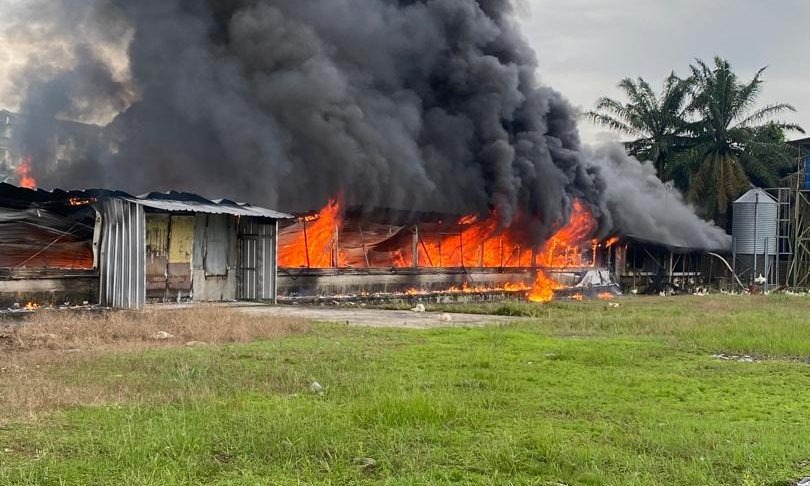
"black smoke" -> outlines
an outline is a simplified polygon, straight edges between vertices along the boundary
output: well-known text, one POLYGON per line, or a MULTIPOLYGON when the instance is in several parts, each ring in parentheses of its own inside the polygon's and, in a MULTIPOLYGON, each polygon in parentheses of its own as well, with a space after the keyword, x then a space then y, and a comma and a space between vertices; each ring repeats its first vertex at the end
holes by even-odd
MULTIPOLYGON (((320 207, 331 195, 343 194, 347 204, 371 209, 381 207, 462 214, 495 210, 505 226, 519 218, 533 238, 540 239, 567 220, 574 197, 585 201, 599 218, 604 232, 613 225, 598 164, 588 163, 579 142, 575 111, 559 93, 537 82, 535 56, 515 23, 509 0, 76 0, 31 0, 61 5, 63 11, 80 12, 84 27, 80 35, 59 17, 39 20, 55 35, 72 38, 71 64, 56 68, 34 63, 26 76, 24 110, 46 116, 76 118, 111 110, 119 113, 105 129, 105 138, 81 160, 59 169, 41 167, 42 185, 66 187, 106 186, 137 192, 179 189, 295 211, 320 207), (100 47, 126 39, 127 77, 117 76, 100 47)), ((29 153, 35 153, 40 124, 32 123, 25 141, 29 153)))

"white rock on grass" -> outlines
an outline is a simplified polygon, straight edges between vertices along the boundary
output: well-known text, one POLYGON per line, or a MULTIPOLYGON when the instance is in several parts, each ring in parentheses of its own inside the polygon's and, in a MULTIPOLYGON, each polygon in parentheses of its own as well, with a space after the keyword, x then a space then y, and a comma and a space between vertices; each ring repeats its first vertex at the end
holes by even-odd
POLYGON ((165 331, 158 331, 156 332, 150 336, 150 339, 155 340, 167 340, 175 338, 175 336, 165 331))
POLYGON ((426 310, 425 305, 420 303, 421 304, 417 304, 413 309, 412 307, 411 311, 419 313, 423 313, 427 311, 426 310))
POLYGON ((311 384, 309 388, 310 392, 314 394, 322 395, 324 394, 324 390, 321 384, 316 381, 312 383, 311 384))

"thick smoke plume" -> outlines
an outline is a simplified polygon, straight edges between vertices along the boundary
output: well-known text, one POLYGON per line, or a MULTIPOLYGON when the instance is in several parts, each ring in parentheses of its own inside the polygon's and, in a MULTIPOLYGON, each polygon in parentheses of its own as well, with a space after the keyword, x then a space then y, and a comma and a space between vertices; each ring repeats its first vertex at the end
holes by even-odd
POLYGON ((725 249, 729 247, 730 238, 722 229, 698 217, 692 207, 687 205, 681 193, 675 188, 662 182, 656 175, 656 171, 652 162, 640 162, 634 158, 627 156, 622 145, 615 144, 604 146, 589 152, 587 160, 600 170, 600 175, 605 181, 605 202, 609 211, 613 216, 614 229, 623 234, 674 246, 692 248, 725 249))
MULTIPOLYGON (((17 81, 26 95, 21 110, 37 115, 89 120, 109 112, 119 113, 105 129, 105 138, 80 162, 55 170, 45 164, 47 157, 39 157, 43 186, 107 186, 138 192, 176 188, 293 210, 318 208, 331 196, 342 192, 350 205, 372 208, 386 207, 464 213, 496 211, 505 226, 519 218, 536 241, 567 220, 574 197, 589 203, 606 233, 623 209, 610 175, 600 174, 600 163, 589 161, 580 146, 574 109, 555 91, 537 83, 535 55, 516 26, 509 0, 334 0, 315 2, 294 0, 34 0, 25 3, 26 25, 39 25, 34 33, 18 27, 14 36, 53 36, 72 48, 57 60, 35 60, 17 81)), ((37 155, 45 124, 33 122, 26 126, 25 151, 37 155)))

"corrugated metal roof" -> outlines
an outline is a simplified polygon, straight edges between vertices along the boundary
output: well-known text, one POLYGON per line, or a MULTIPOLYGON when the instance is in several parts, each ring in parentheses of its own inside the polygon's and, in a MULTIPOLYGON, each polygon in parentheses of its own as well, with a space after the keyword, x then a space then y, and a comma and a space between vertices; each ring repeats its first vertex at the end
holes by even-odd
POLYGON ((218 204, 213 201, 204 202, 194 201, 161 200, 140 198, 132 198, 127 199, 142 206, 161 210, 169 212, 187 212, 213 214, 228 214, 238 216, 247 216, 277 219, 293 219, 292 215, 287 214, 264 208, 247 205, 240 205, 218 204))
POLYGON ((48 191, 40 189, 34 190, 22 188, 4 183, 0 183, 0 205, 23 208, 33 206, 41 206, 49 204, 65 204, 70 198, 91 199, 120 199, 129 201, 143 206, 170 212, 190 212, 214 214, 228 214, 238 216, 248 216, 275 219, 294 219, 292 215, 244 203, 239 203, 224 199, 213 201, 196 194, 173 191, 163 193, 155 192, 135 197, 125 192, 96 189, 92 189, 77 191, 67 191, 59 189, 48 191))
POLYGON ((778 204, 776 200, 769 194, 761 188, 755 188, 750 190, 740 197, 733 203, 748 203, 771 204, 778 204))

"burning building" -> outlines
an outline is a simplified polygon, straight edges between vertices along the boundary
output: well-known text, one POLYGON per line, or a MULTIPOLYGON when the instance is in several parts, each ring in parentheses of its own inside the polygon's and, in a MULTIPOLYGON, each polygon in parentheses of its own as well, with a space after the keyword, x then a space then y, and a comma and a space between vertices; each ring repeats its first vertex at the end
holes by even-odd
MULTIPOLYGON (((50 0, 40 20, 69 57, 30 65, 20 74, 20 111, 87 121, 102 113, 111 114, 104 138, 78 163, 53 171, 46 167, 50 131, 44 121, 25 124, 24 153, 33 154, 33 171, 43 186, 119 187, 131 193, 182 187, 297 212, 324 206, 329 196, 342 195, 324 209, 289 221, 279 230, 279 291, 285 295, 331 295, 349 292, 428 292, 487 288, 520 289, 540 301, 548 298, 555 285, 600 285, 617 246, 608 244, 612 235, 636 235, 689 248, 714 248, 728 244, 725 232, 700 219, 678 193, 658 179, 651 165, 628 157, 619 145, 592 150, 579 141, 576 111, 559 92, 539 82, 537 58, 520 31, 512 2, 439 0, 315 2, 250 0, 185 2, 180 0, 104 1, 75 5, 64 0, 50 0), (63 20, 84 18, 80 27, 63 20)), ((154 294, 189 277, 166 273, 166 282, 154 281, 154 294)), ((165 220, 151 224, 155 234, 192 224, 165 220)), ((32 16, 28 7, 17 19, 21 24, 32 16)), ((170 294, 186 295, 189 290, 170 287, 170 294)))
POLYGON ((228 200, 212 201, 197 195, 177 192, 155 193, 137 197, 118 191, 95 190, 75 191, 41 191, 0 184, 0 308, 26 302, 53 304, 89 302, 120 309, 141 309, 147 300, 180 301, 276 300, 276 251, 278 222, 291 216, 271 210, 228 200))
POLYGON ((285 296, 393 294, 422 295, 472 294, 485 295, 521 294, 536 302, 550 301, 556 293, 587 293, 595 296, 601 293, 616 293, 618 289, 605 269, 614 239, 597 240, 597 220, 584 203, 575 200, 572 217, 540 245, 534 245, 520 224, 503 228, 495 212, 485 217, 473 215, 455 216, 432 213, 414 214, 389 210, 370 213, 343 209, 339 200, 332 200, 322 210, 303 215, 283 225, 279 234, 280 293, 285 296))

